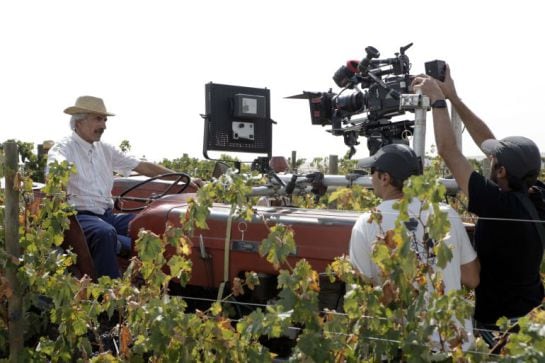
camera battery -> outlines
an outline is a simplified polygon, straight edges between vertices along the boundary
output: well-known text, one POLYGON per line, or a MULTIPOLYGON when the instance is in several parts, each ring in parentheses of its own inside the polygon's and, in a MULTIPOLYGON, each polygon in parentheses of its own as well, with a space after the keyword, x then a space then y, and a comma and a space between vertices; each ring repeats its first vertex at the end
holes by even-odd
POLYGON ((440 60, 434 60, 425 63, 425 73, 430 76, 442 82, 444 82, 446 69, 446 64, 444 61, 440 60))

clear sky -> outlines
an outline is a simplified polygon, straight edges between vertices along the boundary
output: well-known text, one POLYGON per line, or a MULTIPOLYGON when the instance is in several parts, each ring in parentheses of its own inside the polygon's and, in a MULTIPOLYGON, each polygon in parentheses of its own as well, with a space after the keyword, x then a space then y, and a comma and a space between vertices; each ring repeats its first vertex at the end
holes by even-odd
MULTIPOLYGON (((0 142, 10 139, 39 143, 48 139, 57 140, 70 133, 67 116, 62 112, 82 94, 103 97, 108 109, 117 115, 109 119, 103 141, 117 145, 125 139, 130 141, 133 154, 155 161, 178 157, 185 153, 202 159, 203 121, 199 115, 205 111, 204 86, 210 82, 271 89, 271 117, 279 123, 274 126, 273 154, 288 156, 295 149, 299 156, 309 158, 334 154, 343 155, 347 149, 341 138, 331 136, 321 126, 311 126, 307 102, 284 99, 305 90, 314 91, 338 90, 331 78, 336 69, 350 59, 362 59, 369 44, 381 51, 381 58, 392 57, 404 44, 415 43, 407 53, 413 65, 411 74, 423 73, 426 60, 443 59, 449 63, 460 95, 490 126, 497 136, 524 135, 532 138, 545 151, 545 120, 541 111, 545 96, 542 91, 545 78, 543 70, 545 24, 539 1, 369 1, 277 0, 273 1, 243 0, 191 1, 93 0, 5 0, 0 3, 0 142)), ((464 133, 464 154, 480 155, 468 135, 464 133)), ((426 150, 431 150, 433 132, 429 113, 426 150)), ((362 139, 356 157, 367 157, 366 141, 362 139)))

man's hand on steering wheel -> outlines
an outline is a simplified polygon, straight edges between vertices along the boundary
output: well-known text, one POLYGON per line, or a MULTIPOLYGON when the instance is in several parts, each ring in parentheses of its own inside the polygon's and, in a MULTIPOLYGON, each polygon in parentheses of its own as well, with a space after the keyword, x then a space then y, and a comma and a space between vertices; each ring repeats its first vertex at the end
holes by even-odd
POLYGON ((191 181, 190 185, 192 188, 199 189, 204 186, 205 182, 202 179, 198 178, 192 178, 191 181))

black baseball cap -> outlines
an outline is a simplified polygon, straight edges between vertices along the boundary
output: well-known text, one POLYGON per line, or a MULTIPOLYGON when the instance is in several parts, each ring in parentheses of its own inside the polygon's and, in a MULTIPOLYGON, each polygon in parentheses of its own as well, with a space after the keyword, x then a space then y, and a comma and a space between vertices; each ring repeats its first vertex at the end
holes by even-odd
POLYGON ((542 162, 540 152, 536 144, 531 140, 525 137, 519 136, 510 136, 501 140, 493 139, 489 139, 484 141, 481 146, 482 151, 488 155, 495 156, 499 164, 505 167, 509 175, 523 180, 526 176, 534 176, 539 174, 542 162))
POLYGON ((373 155, 367 158, 361 159, 357 163, 358 168, 371 168, 373 167, 380 171, 386 172, 394 178, 398 180, 403 181, 412 175, 416 175, 421 174, 421 162, 413 150, 408 146, 404 144, 390 144, 381 148, 373 155))

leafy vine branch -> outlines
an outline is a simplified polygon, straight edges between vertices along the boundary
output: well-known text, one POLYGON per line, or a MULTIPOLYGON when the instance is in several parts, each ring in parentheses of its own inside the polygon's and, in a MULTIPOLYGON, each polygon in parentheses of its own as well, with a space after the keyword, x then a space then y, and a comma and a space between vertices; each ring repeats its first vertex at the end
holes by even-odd
MULTIPOLYGON (((272 362, 275 356, 262 342, 262 337, 275 338, 290 335, 294 340, 289 360, 322 362, 399 361, 412 362, 442 360, 478 362, 485 361, 541 361, 545 350, 545 313, 537 309, 519 321, 520 331, 511 336, 501 355, 491 355, 480 338, 469 350, 462 350, 466 332, 457 322, 470 315, 472 307, 462 292, 443 292, 440 274, 429 264, 419 262, 410 248, 411 241, 404 222, 414 216, 426 231, 426 238, 438 241, 433 250, 438 266, 444 266, 453 253, 441 242, 449 229, 448 220, 438 207, 444 193, 434 170, 410 180, 404 190, 406 198, 399 202, 399 220, 394 230, 381 232, 374 251, 373 260, 380 268, 385 281, 379 285, 373 284, 352 267, 346 256, 338 258, 329 265, 325 274, 332 281, 341 281, 346 287, 341 311, 320 310, 319 295, 322 288, 320 275, 307 261, 287 262, 296 250, 297 237, 290 226, 265 222, 270 234, 261 242, 259 253, 277 269, 279 293, 275 300, 236 319, 226 307, 231 300, 258 286, 260 278, 251 271, 231 282, 231 291, 205 310, 190 311, 184 298, 170 294, 170 282, 186 285, 191 276, 191 241, 197 229, 206 229, 210 207, 216 202, 229 203, 232 218, 248 220, 257 217, 253 200, 247 197, 252 182, 243 175, 229 173, 204 186, 190 202, 179 227, 169 225, 161 236, 148 231, 141 231, 136 242, 137 256, 132 259, 122 278, 113 280, 104 276, 94 283, 87 276, 77 280, 69 271, 78 257, 71 251, 62 249, 63 234, 74 211, 66 204, 66 183, 73 169, 69 164, 52 166, 40 204, 33 197, 31 180, 23 172, 18 180, 21 193, 19 238, 23 254, 15 262, 6 254, 4 228, 0 228, 0 358, 9 356, 7 300, 12 288, 4 277, 7 263, 15 263, 24 298, 25 344, 19 360, 60 362, 137 361, 170 362, 177 361, 272 362), (408 198, 419 198, 423 206, 420 212, 429 209, 433 211, 427 219, 407 213, 408 198), (440 338, 438 347, 432 344, 431 338, 436 333, 440 338), (170 258, 165 257, 167 248, 175 251, 170 258)), ((376 205, 376 200, 366 191, 355 187, 331 194, 324 204, 341 208, 364 210, 376 205)), ((0 216, 4 217, 4 195, 0 190, 0 216)), ((372 219, 380 223, 381 215, 373 214, 372 219)))

